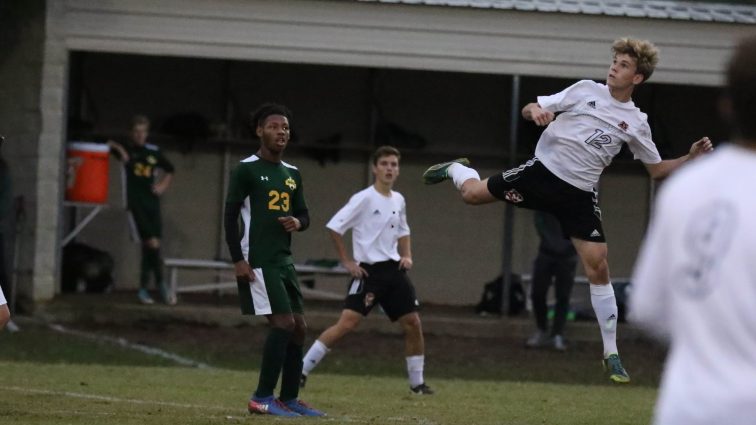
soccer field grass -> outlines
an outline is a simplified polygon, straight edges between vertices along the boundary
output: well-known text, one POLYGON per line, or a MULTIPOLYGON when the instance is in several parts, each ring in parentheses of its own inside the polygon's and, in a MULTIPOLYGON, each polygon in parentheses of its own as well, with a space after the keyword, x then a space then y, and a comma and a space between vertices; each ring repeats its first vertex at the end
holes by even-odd
MULTIPOLYGON (((257 373, 252 366, 246 370, 223 368, 195 368, 178 366, 168 360, 113 345, 27 326, 19 335, 0 334, 0 377, 3 389, 0 398, 0 424, 162 424, 279 423, 285 419, 249 415, 245 410, 248 393, 256 386, 257 373)), ((617 386, 474 379, 434 378, 432 383, 438 394, 432 396, 411 396, 406 389, 406 379, 403 375, 336 374, 325 371, 311 377, 301 397, 329 413, 325 419, 303 418, 294 421, 318 421, 332 423, 415 424, 641 424, 649 422, 656 390, 651 386, 617 386)))

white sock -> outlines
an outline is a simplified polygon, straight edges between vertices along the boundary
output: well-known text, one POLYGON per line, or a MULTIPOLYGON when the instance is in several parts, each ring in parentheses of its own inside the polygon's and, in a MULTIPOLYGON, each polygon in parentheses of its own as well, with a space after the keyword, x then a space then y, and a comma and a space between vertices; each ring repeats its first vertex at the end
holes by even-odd
POLYGON ((423 373, 424 367, 424 355, 418 355, 414 356, 410 356, 406 357, 406 361, 409 381, 411 387, 415 387, 419 385, 424 383, 423 373))
POLYGON ((457 189, 461 189, 463 183, 467 180, 471 179, 480 180, 480 177, 477 171, 473 169, 458 163, 454 163, 449 166, 447 170, 447 174, 452 177, 453 182, 457 189))
POLYGON ((302 373, 305 375, 309 375, 309 374, 320 362, 330 350, 320 340, 316 340, 308 351, 304 357, 303 362, 303 369, 302 373))
POLYGON ((604 285, 600 285, 590 284, 591 301, 600 329, 604 347, 604 355, 605 359, 608 355, 618 353, 616 338, 618 315, 618 310, 615 295, 611 283, 604 285))

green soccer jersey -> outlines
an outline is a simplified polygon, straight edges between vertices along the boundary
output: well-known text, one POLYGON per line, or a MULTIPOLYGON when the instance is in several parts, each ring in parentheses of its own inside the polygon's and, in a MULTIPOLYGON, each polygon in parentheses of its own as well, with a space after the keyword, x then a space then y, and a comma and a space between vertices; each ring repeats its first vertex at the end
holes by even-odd
POLYGON ((127 178, 127 195, 129 207, 142 206, 150 206, 159 204, 159 197, 153 193, 152 188, 155 181, 156 170, 161 168, 164 172, 173 173, 174 168, 170 161, 165 158, 160 150, 157 146, 150 144, 146 144, 142 146, 132 145, 126 148, 130 159, 125 165, 127 178))
POLYGON ((241 241, 242 253, 253 268, 293 264, 290 247, 291 236, 278 221, 278 217, 295 216, 307 209, 303 193, 301 174, 297 168, 284 162, 278 163, 269 162, 254 155, 242 161, 232 172, 229 184, 227 203, 243 203, 241 214, 244 225, 244 234, 241 241))

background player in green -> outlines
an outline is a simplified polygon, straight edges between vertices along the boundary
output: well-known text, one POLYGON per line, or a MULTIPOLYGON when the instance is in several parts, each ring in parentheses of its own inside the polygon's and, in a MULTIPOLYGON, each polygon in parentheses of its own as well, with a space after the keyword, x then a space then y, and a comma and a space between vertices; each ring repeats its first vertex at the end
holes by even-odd
POLYGON ((148 292, 150 273, 154 275, 155 282, 165 303, 174 305, 176 300, 167 288, 163 280, 162 269, 162 260, 160 254, 160 240, 162 236, 162 229, 160 205, 160 197, 171 184, 174 168, 156 145, 147 143, 150 126, 150 120, 142 115, 137 115, 132 118, 130 133, 130 144, 124 146, 112 140, 107 142, 124 163, 126 172, 127 202, 132 230, 136 230, 136 237, 142 244, 142 255, 140 273, 140 288, 138 295, 141 302, 147 304, 154 303, 148 292))
POLYGON ((282 161, 283 153, 290 139, 290 112, 284 105, 264 104, 252 116, 251 124, 261 143, 257 153, 243 160, 232 172, 229 184, 224 221, 228 247, 235 267, 242 314, 265 315, 271 328, 264 346, 258 386, 248 403, 248 412, 284 416, 324 416, 322 412, 310 407, 298 399, 306 325, 303 310, 303 301, 290 250, 291 233, 305 230, 309 224, 309 216, 303 193, 302 180, 297 168, 282 161), (273 395, 280 374, 281 390, 278 400, 273 395), (244 223, 243 234, 240 239, 238 220, 240 212, 244 223))

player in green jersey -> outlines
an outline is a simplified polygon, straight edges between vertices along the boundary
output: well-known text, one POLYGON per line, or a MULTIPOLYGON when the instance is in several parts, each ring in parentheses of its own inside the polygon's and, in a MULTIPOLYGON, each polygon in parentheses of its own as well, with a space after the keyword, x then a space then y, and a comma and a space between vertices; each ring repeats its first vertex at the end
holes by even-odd
POLYGON ((169 187, 173 177, 174 167, 156 145, 147 143, 150 125, 148 118, 137 114, 132 120, 130 134, 131 144, 124 146, 112 140, 107 142, 124 164, 126 175, 127 202, 132 230, 136 231, 135 238, 142 242, 142 255, 140 273, 140 289, 138 295, 141 303, 150 304, 154 302, 148 291, 150 273, 154 275, 156 285, 160 291, 163 301, 167 304, 175 304, 176 300, 163 281, 162 268, 162 261, 160 253, 160 240, 162 236, 162 228, 160 206, 160 197, 169 187))
POLYGON ((290 138, 290 112, 284 105, 264 104, 252 116, 251 124, 260 140, 260 147, 257 153, 245 159, 232 171, 226 200, 225 223, 226 239, 235 269, 243 314, 263 315, 267 318, 270 328, 263 350, 258 386, 248 403, 248 412, 284 416, 324 416, 322 412, 310 407, 298 399, 306 325, 303 310, 303 301, 290 250, 291 233, 305 230, 309 224, 309 216, 303 193, 301 174, 297 168, 281 160, 290 138), (275 398, 274 392, 280 374, 281 388, 279 398, 275 398), (243 221, 243 234, 239 231, 238 220, 240 213, 243 221))

